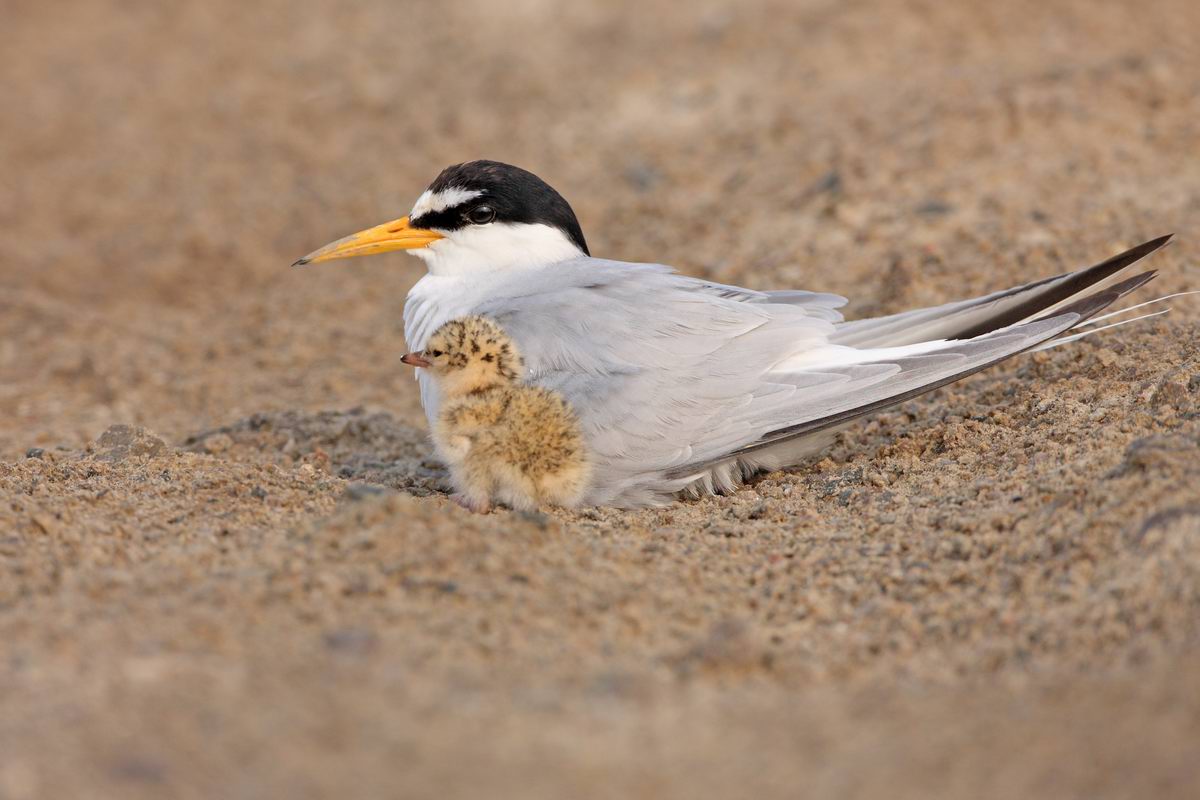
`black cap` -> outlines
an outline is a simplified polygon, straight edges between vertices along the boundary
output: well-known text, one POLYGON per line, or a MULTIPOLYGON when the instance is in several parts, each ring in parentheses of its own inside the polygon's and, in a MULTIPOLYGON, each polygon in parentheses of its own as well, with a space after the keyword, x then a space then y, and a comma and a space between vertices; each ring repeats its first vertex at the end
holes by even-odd
POLYGON ((571 207, 559 193, 536 175, 518 167, 494 161, 478 160, 451 166, 442 171, 427 189, 434 194, 453 189, 480 194, 451 207, 423 213, 409 221, 412 227, 452 231, 474 224, 485 224, 493 219, 498 222, 543 224, 560 229, 585 254, 590 254, 580 226, 571 207))

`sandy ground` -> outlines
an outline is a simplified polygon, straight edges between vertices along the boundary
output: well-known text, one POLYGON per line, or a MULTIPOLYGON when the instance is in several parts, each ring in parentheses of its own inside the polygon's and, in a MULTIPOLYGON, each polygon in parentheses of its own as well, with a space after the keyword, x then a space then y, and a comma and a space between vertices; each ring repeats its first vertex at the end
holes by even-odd
POLYGON ((1153 259, 1159 292, 1200 288, 1200 4, 1190 3, 663 2, 165 3, 2 3, 0 189, 0 798, 647 797, 1197 797, 1200 787, 1200 303, 1183 300, 1171 315, 998 368, 859 424, 819 463, 768 476, 736 495, 652 511, 472 517, 445 500, 407 369, 398 310, 421 265, 403 254, 290 271, 290 261, 330 239, 401 214, 442 165, 479 156, 519 163, 546 177, 574 203, 595 254, 672 263, 690 273, 761 288, 801 287, 847 293, 853 317, 945 301, 1077 267, 1169 230, 1179 238, 1153 259))

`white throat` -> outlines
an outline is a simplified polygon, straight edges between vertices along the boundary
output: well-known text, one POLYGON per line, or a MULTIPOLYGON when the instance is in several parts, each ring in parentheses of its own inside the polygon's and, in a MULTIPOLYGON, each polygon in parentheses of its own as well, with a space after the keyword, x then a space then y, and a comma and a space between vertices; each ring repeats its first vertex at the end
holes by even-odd
POLYGON ((445 237, 422 248, 408 251, 425 261, 430 274, 442 276, 462 276, 509 269, 541 266, 581 256, 583 252, 560 229, 544 224, 494 222, 486 225, 470 226, 446 233, 445 237))

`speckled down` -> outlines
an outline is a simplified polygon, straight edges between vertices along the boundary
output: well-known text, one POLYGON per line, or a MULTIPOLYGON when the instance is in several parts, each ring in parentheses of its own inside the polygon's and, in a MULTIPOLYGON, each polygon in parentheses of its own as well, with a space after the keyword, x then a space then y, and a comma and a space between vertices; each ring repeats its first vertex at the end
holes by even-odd
POLYGON ((527 166, 571 199, 597 256, 671 262, 690 273, 761 289, 799 287, 849 295, 851 317, 944 302, 1077 267, 1169 230, 1178 240, 1154 258, 1157 292, 1200 289, 1200 107, 1197 3, 698 3, 683 10, 664 2, 391 4, 253 3, 135 4, 93 1, 15 6, 5 17, 0 191, 0 798, 335 797, 1196 797, 1200 786, 1200 303, 1181 298, 1172 314, 1005 365, 853 426, 820 462, 762 478, 735 495, 651 511, 468 515, 445 498, 445 474, 432 459, 400 331, 399 306, 421 265, 400 255, 290 271, 285 265, 329 239, 402 214, 446 163, 485 156, 527 166))

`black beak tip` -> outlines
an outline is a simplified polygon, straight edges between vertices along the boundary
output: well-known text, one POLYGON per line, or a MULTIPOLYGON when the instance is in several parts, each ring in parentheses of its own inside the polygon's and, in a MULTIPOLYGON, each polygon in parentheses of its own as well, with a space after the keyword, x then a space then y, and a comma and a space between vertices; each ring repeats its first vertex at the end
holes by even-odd
POLYGON ((307 257, 303 257, 293 262, 291 266, 294 268, 297 267, 301 267, 306 265, 311 262, 307 257))

